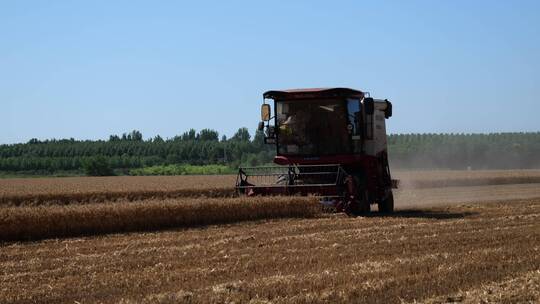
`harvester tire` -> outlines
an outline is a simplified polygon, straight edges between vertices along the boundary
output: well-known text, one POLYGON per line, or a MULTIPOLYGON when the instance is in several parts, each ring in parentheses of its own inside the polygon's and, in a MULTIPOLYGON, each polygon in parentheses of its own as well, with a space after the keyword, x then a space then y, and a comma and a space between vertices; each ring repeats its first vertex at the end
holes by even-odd
POLYGON ((358 202, 351 203, 345 208, 344 212, 349 216, 355 217, 358 216, 364 216, 369 214, 370 213, 370 209, 369 204, 366 204, 362 202, 358 202))
POLYGON ((393 213, 394 209, 394 200, 392 192, 390 192, 390 193, 387 197, 387 198, 379 202, 378 203, 378 208, 380 213, 393 213))
POLYGON ((364 201, 361 206, 360 210, 360 214, 358 215, 369 215, 371 211, 371 207, 369 203, 366 201, 364 201))
POLYGON ((345 211, 346 214, 350 216, 365 216, 370 214, 371 210, 370 204, 369 203, 367 199, 367 193, 362 191, 363 195, 362 199, 352 201, 347 204, 345 211))

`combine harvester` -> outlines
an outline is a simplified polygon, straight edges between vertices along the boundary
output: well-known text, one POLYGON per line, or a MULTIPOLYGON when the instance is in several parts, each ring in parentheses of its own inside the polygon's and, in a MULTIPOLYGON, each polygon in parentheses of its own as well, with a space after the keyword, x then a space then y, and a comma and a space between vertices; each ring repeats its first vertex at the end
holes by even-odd
POLYGON ((397 181, 391 179, 388 161, 385 119, 392 116, 392 104, 387 100, 369 98, 369 93, 347 88, 330 88, 326 89, 302 89, 264 92, 259 129, 265 131, 264 143, 276 145, 276 155, 273 162, 280 166, 248 167, 240 167, 235 188, 238 194, 251 196, 262 195, 313 195, 318 196, 325 209, 356 215, 370 213, 371 204, 378 204, 378 211, 385 213, 392 213, 395 205, 391 188, 397 188, 397 181), (266 100, 272 100, 275 116, 271 115, 271 105, 266 100))

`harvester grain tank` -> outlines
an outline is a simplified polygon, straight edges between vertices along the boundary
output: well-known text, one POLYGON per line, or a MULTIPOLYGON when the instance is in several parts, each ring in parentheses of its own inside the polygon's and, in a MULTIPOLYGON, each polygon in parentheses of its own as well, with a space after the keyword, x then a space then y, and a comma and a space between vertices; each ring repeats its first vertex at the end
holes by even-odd
POLYGON ((377 204, 380 212, 393 212, 394 204, 392 189, 397 187, 397 181, 391 179, 388 160, 385 120, 392 116, 392 104, 388 100, 374 99, 367 92, 346 88, 326 88, 322 89, 300 89, 264 92, 259 129, 265 132, 264 142, 275 146, 276 154, 274 162, 278 166, 250 167, 240 167, 236 185, 237 192, 242 195, 317 195, 326 209, 341 211, 354 215, 370 212, 371 204, 377 204))

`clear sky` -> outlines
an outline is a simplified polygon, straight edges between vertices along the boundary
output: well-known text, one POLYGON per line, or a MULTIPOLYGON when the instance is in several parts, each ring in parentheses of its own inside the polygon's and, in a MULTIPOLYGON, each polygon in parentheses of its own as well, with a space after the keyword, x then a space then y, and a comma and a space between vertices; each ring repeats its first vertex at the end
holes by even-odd
POLYGON ((304 87, 350 87, 367 91, 377 98, 388 98, 394 103, 394 115, 388 122, 390 133, 426 132, 466 132, 540 131, 540 1, 189 1, 6 1, 0 1, 0 143, 24 142, 31 138, 55 138, 106 139, 110 135, 137 129, 147 138, 158 134, 168 138, 189 129, 213 128, 229 136, 240 127, 256 128, 262 94, 265 90, 304 87))

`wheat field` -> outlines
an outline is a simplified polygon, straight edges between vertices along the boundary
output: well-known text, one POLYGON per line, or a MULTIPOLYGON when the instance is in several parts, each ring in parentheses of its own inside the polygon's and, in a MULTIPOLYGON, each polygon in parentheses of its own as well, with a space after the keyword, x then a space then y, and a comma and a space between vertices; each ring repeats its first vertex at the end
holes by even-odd
POLYGON ((382 216, 375 212, 368 216, 352 218, 341 214, 322 214, 315 197, 233 197, 234 176, 215 176, 10 179, 0 180, 0 303, 450 303, 540 303, 540 183, 535 183, 538 171, 429 172, 397 172, 393 175, 403 180, 402 188, 395 191, 396 213, 382 216))

